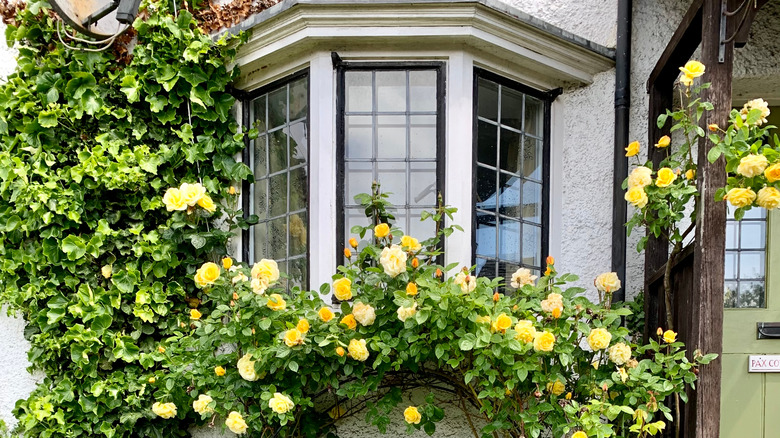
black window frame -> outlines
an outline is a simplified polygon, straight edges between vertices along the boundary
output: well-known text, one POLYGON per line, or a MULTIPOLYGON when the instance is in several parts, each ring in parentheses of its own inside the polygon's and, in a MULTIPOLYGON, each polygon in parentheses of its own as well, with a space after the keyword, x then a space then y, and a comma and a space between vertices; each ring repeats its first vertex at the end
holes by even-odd
POLYGON ((336 205, 336 260, 343 260, 343 249, 346 244, 345 221, 345 170, 346 136, 345 132, 346 92, 345 75, 347 71, 378 71, 435 70, 437 75, 436 108, 437 115, 436 126, 436 164, 437 192, 446 202, 445 187, 446 111, 446 63, 441 61, 372 62, 349 62, 338 60, 335 66, 336 72, 336 205))
MULTIPOLYGON (((248 92, 243 92, 241 101, 242 109, 242 128, 245 132, 252 128, 252 122, 250 115, 252 101, 261 96, 305 77, 307 78, 306 103, 307 107, 306 114, 307 144, 306 161, 307 174, 306 227, 307 232, 306 239, 306 266, 307 274, 305 284, 298 286, 303 290, 308 290, 311 282, 311 253, 309 225, 311 221, 311 161, 311 82, 310 69, 307 67, 248 92)), ((250 192, 251 186, 254 182, 254 171, 253 178, 242 182, 241 203, 244 220, 254 213, 250 211, 251 205, 250 192)), ((242 240, 242 261, 250 263, 250 243, 252 227, 242 230, 242 240)), ((242 152, 242 161, 252 168, 250 149, 253 141, 245 135, 244 140, 244 148, 242 152)))
MULTIPOLYGON (((478 196, 477 189, 478 125, 478 103, 479 79, 484 79, 498 84, 533 97, 542 101, 544 106, 542 140, 542 173, 541 252, 540 267, 543 273, 546 266, 546 257, 549 253, 550 191, 551 133, 551 109, 552 103, 561 92, 558 88, 547 92, 538 90, 495 73, 475 66, 473 73, 473 92, 472 121, 473 125, 472 154, 473 165, 472 172, 472 187, 471 220, 472 226, 471 247, 472 251, 471 258, 473 267, 477 264, 477 221, 476 208, 478 196)), ((522 261, 518 264, 522 266, 522 261)))
MULTIPOLYGON (((734 219, 732 206, 727 206, 726 227, 734 223, 737 229, 736 246, 730 247, 727 239, 724 260, 724 266, 728 255, 735 255, 736 259, 734 263, 734 277, 726 278, 726 267, 724 267, 724 295, 728 288, 729 283, 736 284, 737 288, 734 299, 734 306, 729 306, 724 297, 724 309, 737 309, 758 310, 767 309, 767 278, 768 270, 770 233, 769 212, 761 208, 757 208, 751 211, 758 211, 761 217, 744 217, 740 220, 734 219), (762 253, 764 258, 762 277, 742 277, 742 261, 743 253, 762 253), (764 241, 762 247, 743 247, 742 240, 743 233, 742 228, 746 224, 764 223, 764 241), (745 306, 740 306, 740 299, 742 295, 742 283, 763 283, 763 295, 760 300, 762 305, 757 307, 745 306)), ((728 239, 728 230, 725 235, 728 239)))

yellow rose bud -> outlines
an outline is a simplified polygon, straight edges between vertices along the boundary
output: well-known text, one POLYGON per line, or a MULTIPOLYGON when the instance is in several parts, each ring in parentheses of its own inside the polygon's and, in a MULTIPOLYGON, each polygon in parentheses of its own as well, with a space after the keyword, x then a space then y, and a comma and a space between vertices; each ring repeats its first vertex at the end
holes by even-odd
POLYGON ((685 178, 690 181, 691 180, 692 180, 695 178, 696 174, 694 169, 690 169, 685 172, 685 178))
POLYGON ((765 187, 758 191, 757 197, 756 204, 761 207, 770 210, 777 208, 780 203, 780 191, 773 187, 765 187))
POLYGON ((409 296, 416 296, 418 293, 418 288, 415 282, 409 282, 407 285, 406 290, 406 294, 409 296))
POLYGON ((345 407, 342 405, 338 405, 334 407, 329 411, 328 415, 333 419, 338 419, 345 415, 347 411, 345 407))
POLYGON ((318 311, 318 315, 321 320, 326 323, 333 319, 335 315, 329 307, 323 307, 318 311))
POLYGON ((662 336, 664 331, 663 330, 661 327, 658 327, 656 332, 658 336, 662 336))
POLYGON ((112 275, 113 270, 112 265, 105 265, 101 268, 101 272, 102 276, 106 279, 109 279, 112 275))
POLYGON ((692 60, 694 61, 688 61, 684 66, 679 68, 680 70, 687 78, 692 79, 699 77, 703 75, 706 69, 705 65, 698 61, 692 60))
POLYGON ((356 249, 358 247, 358 243, 357 239, 353 237, 349 239, 349 243, 351 247, 356 249))
POLYGON ((498 302, 500 299, 500 294, 497 292, 496 291, 493 295, 493 300, 494 302, 498 302))
POLYGON ((228 270, 233 266, 233 259, 230 257, 224 257, 222 260, 223 269, 228 270))
POLYGON ((341 319, 340 324, 342 324, 346 325, 349 329, 353 330, 357 327, 357 322, 353 314, 348 314, 341 319))
POLYGON ((419 265, 419 261, 418 258, 414 257, 411 262, 411 266, 416 269, 419 265))
POLYGON ((657 177, 655 185, 658 187, 667 187, 673 183, 676 180, 677 176, 671 168, 666 167, 658 170, 657 177))
POLYGON ((220 377, 225 375, 226 371, 222 366, 218 366, 214 368, 215 375, 220 376, 220 377))
POLYGON ((573 393, 569 392, 565 395, 565 399, 567 400, 571 400, 572 398, 572 394, 573 393))
POLYGON ((435 277, 440 278, 441 278, 443 274, 441 270, 442 269, 437 268, 435 272, 435 277))
POLYGON ((389 227, 386 223, 380 223, 374 227, 374 233, 375 237, 379 238, 383 238, 388 236, 390 232, 390 228, 389 227))
POLYGON ((640 144, 638 141, 634 141, 629 144, 627 148, 625 148, 626 152, 625 156, 627 157, 631 157, 635 156, 639 153, 640 149, 640 144))
POLYGON ((671 330, 668 330, 663 333, 663 341, 670 344, 675 342, 676 341, 677 333, 671 330))
POLYGON ((267 302, 267 307, 275 311, 282 310, 286 309, 286 302, 280 294, 271 294, 267 302))
POLYGON ((764 172, 766 178, 769 183, 772 183, 780 180, 780 163, 776 163, 768 167, 764 172))
POLYGON ((546 264, 549 265, 554 265, 555 261, 554 257, 552 256, 547 256, 546 260, 546 264))
POLYGON ((237 194, 237 190, 235 186, 230 186, 229 189, 229 194, 231 195, 235 195, 237 194))
POLYGON ((607 348, 612 338, 612 334, 605 329, 601 328, 595 328, 597 329, 592 329, 587 339, 589 345, 593 351, 595 351, 607 348))
POLYGON ((148 380, 149 383, 152 384, 156 382, 156 378, 154 377, 150 377, 148 380))
POLYGON ((582 431, 578 431, 573 434, 571 438, 588 438, 586 433, 582 431))
POLYGON ((740 160, 740 163, 737 168, 737 173, 749 178, 750 178, 763 174, 768 165, 768 160, 764 155, 758 154, 748 154, 740 160))
POLYGON ((408 406, 404 411, 404 417, 405 421, 409 424, 419 424, 422 418, 417 408, 413 406, 408 406))
POLYGON ((552 317, 556 319, 560 318, 562 314, 562 309, 559 307, 555 307, 551 313, 552 317))
POLYGON ((345 351, 344 348, 339 346, 339 347, 336 348, 336 354, 342 357, 345 355, 345 351))
POLYGON ((555 343, 555 337, 551 332, 544 331, 536 336, 534 340, 534 350, 537 351, 549 352, 553 350, 555 343))
POLYGON ((202 314, 196 309, 191 309, 190 312, 190 319, 194 320, 198 320, 201 318, 202 314))
POLYGON ((351 258, 352 254, 350 249, 348 248, 344 248, 343 253, 346 258, 351 258))
POLYGON ((162 346, 158 346, 158 352, 161 353, 165 353, 166 349, 162 346))
POLYGON ((669 146, 671 141, 670 137, 668 135, 664 135, 657 141, 659 142, 655 144, 655 147, 660 148, 665 148, 669 146))
POLYGON ((310 327, 310 325, 307 319, 300 319, 296 327, 300 332, 305 334, 309 331, 310 327))
POLYGON ((708 127, 709 131, 713 132, 717 132, 719 130, 719 126, 717 124, 713 123, 714 124, 709 124, 708 127))
POLYGON ((351 284, 351 280, 345 277, 335 280, 333 283, 334 294, 336 298, 342 301, 348 300, 352 298, 351 284))
POLYGON ((724 199, 729 201, 732 205, 738 208, 745 207, 751 205, 756 198, 756 193, 752 189, 748 188, 732 188, 724 197, 724 199))

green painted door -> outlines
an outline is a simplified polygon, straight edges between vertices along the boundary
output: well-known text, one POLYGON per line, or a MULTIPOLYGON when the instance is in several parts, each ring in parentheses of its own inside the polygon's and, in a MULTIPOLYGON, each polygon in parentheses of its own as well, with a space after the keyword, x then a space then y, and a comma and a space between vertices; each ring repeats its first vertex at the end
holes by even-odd
POLYGON ((768 219, 763 209, 754 208, 741 223, 731 220, 727 221, 726 283, 722 367, 721 426, 721 438, 780 438, 780 373, 748 373, 749 355, 773 354, 780 355, 780 339, 757 339, 756 322, 780 322, 780 212, 770 213, 768 219))

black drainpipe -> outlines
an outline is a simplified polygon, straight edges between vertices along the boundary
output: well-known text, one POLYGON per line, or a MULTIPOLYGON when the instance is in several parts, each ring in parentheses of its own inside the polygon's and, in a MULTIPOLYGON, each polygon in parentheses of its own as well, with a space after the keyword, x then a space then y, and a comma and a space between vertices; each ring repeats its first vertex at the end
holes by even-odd
POLYGON ((627 284, 626 279, 626 241, 627 204, 624 199, 623 182, 628 175, 628 160, 625 156, 625 147, 629 144, 630 77, 632 0, 618 0, 616 55, 615 101, 614 167, 613 178, 613 213, 612 236, 612 271, 616 272, 622 283, 623 287, 613 295, 613 301, 624 301, 627 284))

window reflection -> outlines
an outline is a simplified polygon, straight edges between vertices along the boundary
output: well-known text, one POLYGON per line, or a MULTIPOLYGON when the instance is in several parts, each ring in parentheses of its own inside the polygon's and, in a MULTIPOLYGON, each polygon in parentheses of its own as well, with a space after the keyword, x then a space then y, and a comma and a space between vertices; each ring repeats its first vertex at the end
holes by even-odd
POLYGON ((276 259, 280 270, 288 275, 290 283, 288 287, 295 285, 306 287, 308 280, 307 266, 308 192, 308 77, 303 77, 278 87, 254 99, 250 106, 250 117, 259 134, 250 150, 255 181, 251 188, 251 210, 260 217, 259 224, 252 227, 250 243, 250 257, 255 261, 265 258, 276 259))

